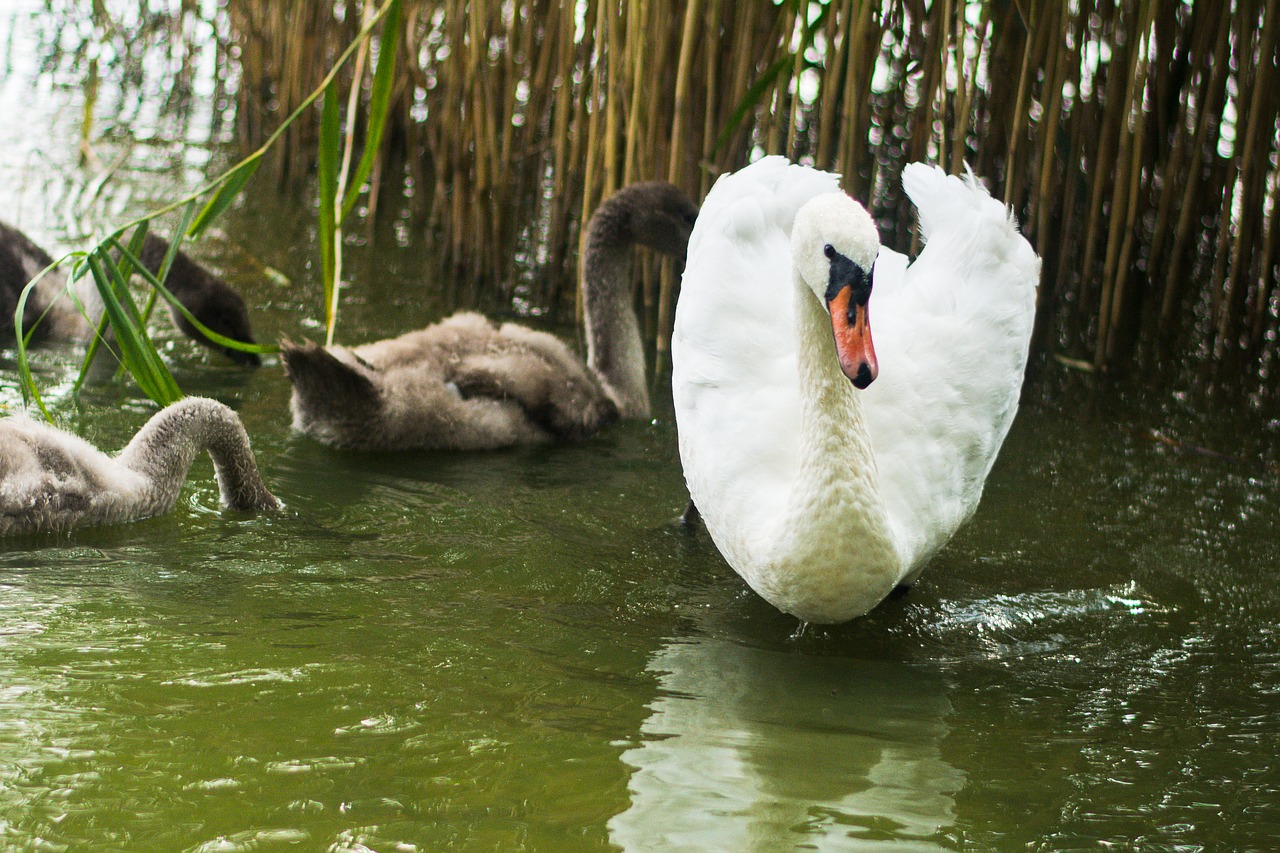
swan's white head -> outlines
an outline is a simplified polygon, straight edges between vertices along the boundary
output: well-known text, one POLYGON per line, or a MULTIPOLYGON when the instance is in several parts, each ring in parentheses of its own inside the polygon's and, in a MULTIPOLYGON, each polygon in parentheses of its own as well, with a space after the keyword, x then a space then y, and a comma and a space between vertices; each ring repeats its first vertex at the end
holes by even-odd
POLYGON ((878 374, 878 367, 872 341, 869 317, 869 303, 873 282, 873 266, 881 245, 876 227, 864 207, 841 191, 817 196, 799 209, 792 227, 792 254, 795 268, 806 284, 821 300, 830 314, 841 369, 859 390, 868 387, 878 374))

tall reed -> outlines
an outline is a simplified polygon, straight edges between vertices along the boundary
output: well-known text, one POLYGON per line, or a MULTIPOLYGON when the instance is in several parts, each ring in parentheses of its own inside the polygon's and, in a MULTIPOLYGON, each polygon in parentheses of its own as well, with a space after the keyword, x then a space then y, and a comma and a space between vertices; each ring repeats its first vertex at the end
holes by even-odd
MULTIPOLYGON (((454 271, 496 300, 518 299, 562 313, 572 309, 578 239, 593 206, 613 188, 635 179, 666 178, 702 195, 716 176, 763 152, 777 152, 844 173, 845 188, 868 201, 888 238, 909 244, 912 218, 897 179, 907 161, 931 160, 959 172, 966 163, 1012 206, 1044 261, 1038 347, 1091 370, 1162 375, 1172 366, 1195 362, 1206 384, 1239 381, 1267 396, 1278 357, 1277 204, 1280 187, 1280 67, 1277 56, 1280 0, 1212 0, 1160 3, 1153 0, 1025 0, 1003 3, 934 0, 731 2, 724 0, 405 0, 403 52, 391 121, 367 207, 375 214, 379 195, 409 182, 454 271)), ((227 0, 241 71, 238 130, 252 147, 313 84, 359 23, 359 2, 227 0)), ((295 127, 272 169, 284 185, 306 179, 315 161, 318 116, 295 127)), ((658 351, 664 349, 676 279, 654 286, 656 261, 644 262, 642 300, 658 351)))

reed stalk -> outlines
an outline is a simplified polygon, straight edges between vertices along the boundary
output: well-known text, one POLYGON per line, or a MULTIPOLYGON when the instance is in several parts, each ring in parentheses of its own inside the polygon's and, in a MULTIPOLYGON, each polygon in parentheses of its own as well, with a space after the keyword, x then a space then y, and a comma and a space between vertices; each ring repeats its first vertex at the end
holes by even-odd
MULTIPOLYGON (((1277 356, 1277 172, 1280 168, 1277 0, 1218 0, 1168 4, 1145 0, 1020 0, 1000 5, 961 0, 792 0, 740 3, 717 0, 505 0, 403 0, 405 61, 396 72, 392 134, 400 159, 383 158, 412 175, 421 217, 451 270, 493 306, 521 296, 565 317, 582 231, 599 199, 624 182, 665 177, 700 197, 719 174, 739 168, 759 153, 785 153, 836 171, 878 217, 887 240, 908 246, 914 219, 897 183, 904 164, 915 159, 937 160, 954 172, 967 163, 1011 206, 1045 262, 1036 348, 1104 371, 1160 378, 1169 364, 1216 363, 1264 396, 1277 394, 1265 379, 1277 356)), ((227 36, 238 54, 237 136, 250 152, 313 90, 359 27, 360 5, 226 0, 227 36)), ((314 175, 320 115, 312 109, 291 125, 279 149, 262 158, 283 187, 314 175)), ((655 281, 663 266, 642 255, 638 293, 656 355, 666 348, 676 280, 655 281)), ((368 104, 369 89, 345 69, 334 81, 341 96, 368 104)))

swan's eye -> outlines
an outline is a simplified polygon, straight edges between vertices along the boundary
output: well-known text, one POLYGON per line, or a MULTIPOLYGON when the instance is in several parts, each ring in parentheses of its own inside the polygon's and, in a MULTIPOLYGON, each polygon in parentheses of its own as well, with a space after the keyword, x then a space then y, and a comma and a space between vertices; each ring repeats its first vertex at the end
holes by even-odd
POLYGON ((833 259, 836 255, 836 251, 831 244, 826 244, 824 247, 824 252, 825 256, 829 259, 833 259))

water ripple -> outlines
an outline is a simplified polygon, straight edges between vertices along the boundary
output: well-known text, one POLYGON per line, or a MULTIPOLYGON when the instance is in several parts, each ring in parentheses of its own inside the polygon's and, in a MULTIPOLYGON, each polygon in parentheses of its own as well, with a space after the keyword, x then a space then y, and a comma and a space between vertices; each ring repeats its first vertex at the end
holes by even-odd
POLYGON ((253 830, 216 838, 188 848, 189 853, 241 853, 241 851, 254 851, 276 846, 295 845, 307 842, 311 838, 305 831, 297 829, 274 829, 270 830, 253 830))
POLYGON ((310 671, 316 668, 319 664, 309 664, 282 670, 259 668, 251 668, 228 672, 213 672, 201 675, 193 674, 180 678, 164 680, 160 683, 166 686, 186 686, 202 688, 230 686, 261 683, 291 683, 303 681, 309 677, 310 671))

